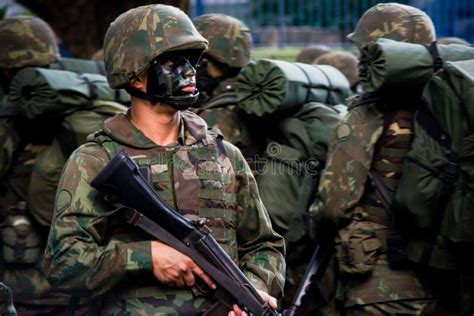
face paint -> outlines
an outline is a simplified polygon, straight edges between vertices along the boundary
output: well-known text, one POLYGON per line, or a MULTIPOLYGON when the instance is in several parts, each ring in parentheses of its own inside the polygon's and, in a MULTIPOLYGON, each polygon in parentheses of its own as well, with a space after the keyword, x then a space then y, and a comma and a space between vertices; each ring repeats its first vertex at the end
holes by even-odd
POLYGON ((171 96, 178 96, 193 95, 196 91, 196 71, 187 58, 183 57, 179 57, 175 59, 167 59, 163 62, 159 64, 162 68, 162 74, 165 81, 167 85, 167 94, 171 96))
POLYGON ((195 67, 202 53, 200 50, 192 50, 188 51, 180 51, 170 52, 161 56, 153 61, 147 70, 147 82, 146 91, 139 90, 130 86, 126 88, 127 92, 134 96, 148 101, 153 105, 159 102, 167 104, 179 110, 187 109, 195 103, 199 95, 196 85, 196 67, 195 67))
POLYGON ((222 80, 219 78, 215 78, 211 77, 208 71, 208 62, 207 58, 202 58, 199 67, 197 71, 196 77, 197 83, 197 87, 200 92, 205 92, 208 96, 212 96, 213 91, 219 84, 222 80))

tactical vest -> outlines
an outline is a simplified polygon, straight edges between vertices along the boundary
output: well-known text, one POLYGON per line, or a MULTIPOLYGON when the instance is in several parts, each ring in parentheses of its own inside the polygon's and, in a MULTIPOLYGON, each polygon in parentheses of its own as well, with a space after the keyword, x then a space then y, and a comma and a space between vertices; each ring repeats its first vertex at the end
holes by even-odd
POLYGON ((234 261, 238 259, 236 234, 237 222, 237 209, 235 177, 232 171, 229 176, 222 171, 233 168, 224 148, 221 137, 213 134, 200 146, 193 145, 167 146, 161 146, 149 149, 140 149, 125 146, 114 141, 102 132, 95 133, 91 140, 101 145, 111 158, 121 151, 126 151, 139 166, 143 173, 162 198, 173 208, 191 220, 204 220, 206 224, 212 231, 213 236, 234 261))

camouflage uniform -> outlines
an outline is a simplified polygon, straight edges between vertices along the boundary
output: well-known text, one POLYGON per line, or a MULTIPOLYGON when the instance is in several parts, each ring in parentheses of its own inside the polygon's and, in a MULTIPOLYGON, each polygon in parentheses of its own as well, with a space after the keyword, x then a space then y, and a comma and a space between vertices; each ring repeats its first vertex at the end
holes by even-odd
MULTIPOLYGON (((238 147, 248 161, 254 161, 256 156, 260 151, 256 135, 252 131, 251 119, 237 106, 235 87, 236 76, 227 75, 220 79, 218 85, 207 95, 207 99, 202 99, 196 111, 208 124, 212 128, 220 131, 225 139, 238 147)), ((204 57, 223 65, 227 68, 233 68, 237 72, 249 62, 251 57, 252 38, 249 29, 240 21, 232 17, 221 14, 208 14, 197 17, 193 21, 197 29, 209 42, 209 47, 204 57)), ((201 79, 198 72, 197 81, 201 79)), ((251 164, 252 171, 256 166, 251 164)))
MULTIPOLYGON (((102 301, 101 315, 157 314, 164 315, 197 315, 213 302, 195 287, 179 288, 165 285, 154 277, 151 250, 152 238, 138 228, 131 226, 116 215, 106 216, 112 208, 89 183, 117 152, 124 150, 141 166, 149 170, 151 184, 169 205, 191 220, 205 220, 216 239, 257 288, 277 296, 281 295, 283 285, 284 257, 284 239, 273 231, 268 216, 259 196, 257 186, 249 168, 238 149, 215 134, 208 132, 205 121, 191 111, 181 111, 179 136, 176 143, 165 146, 158 145, 145 135, 132 120, 130 113, 117 115, 104 123, 103 130, 90 137, 91 142, 82 146, 73 153, 64 168, 58 190, 53 221, 44 258, 44 267, 49 280, 60 289, 78 296, 100 296, 102 301)), ((204 51, 206 43, 183 12, 176 8, 164 5, 149 5, 130 10, 117 18, 111 25, 105 37, 104 54, 109 83, 114 88, 126 86, 142 73, 153 71, 154 60, 159 60, 162 54, 172 52, 180 56, 181 47, 204 51), (162 41, 155 41, 158 32, 162 41)), ((169 102, 174 102, 175 96, 169 95, 169 102)), ((132 99, 132 112, 137 103, 132 99)), ((149 101, 154 107, 162 104, 149 101)), ((146 96, 137 96, 145 100, 146 96)))
MULTIPOLYGON (((0 218, 3 222, 2 233, 2 243, 3 253, 0 257, 1 280, 12 289, 18 313, 37 312, 53 313, 55 311, 62 311, 70 299, 65 295, 54 291, 46 279, 38 263, 32 262, 20 264, 16 261, 10 263, 5 260, 6 252, 12 250, 6 245, 12 232, 18 229, 25 229, 31 233, 37 244, 34 249, 24 248, 23 252, 29 261, 39 261, 46 237, 48 228, 37 223, 29 212, 27 203, 29 182, 36 156, 48 147, 47 127, 12 115, 6 105, 8 94, 2 100, 0 111, 0 218), (38 131, 33 134, 25 134, 25 125, 30 130, 38 131)), ((17 69, 29 66, 46 66, 58 60, 59 55, 54 33, 46 23, 37 17, 20 17, 5 18, 0 23, 0 40, 2 44, 0 50, 0 69, 2 73, 3 83, 7 89, 9 78, 5 77, 5 72, 12 76, 17 69)))
POLYGON ((163 147, 155 144, 134 127, 128 116, 120 115, 106 122, 103 132, 95 136, 97 144, 91 143, 81 147, 71 157, 66 166, 59 186, 54 219, 45 256, 45 268, 51 282, 65 291, 82 295, 98 295, 106 292, 103 314, 124 311, 130 311, 150 313, 167 313, 176 310, 183 314, 196 313, 208 305, 209 301, 194 289, 174 289, 158 283, 151 275, 150 237, 143 234, 139 229, 130 227, 118 218, 108 218, 103 216, 109 209, 88 184, 110 160, 109 155, 125 149, 139 164, 150 167, 154 186, 168 203, 191 219, 206 219, 216 239, 238 264, 256 287, 276 295, 280 295, 283 280, 284 262, 282 257, 283 239, 272 231, 268 216, 260 200, 254 178, 239 151, 227 142, 223 142, 224 148, 216 158, 216 138, 206 133, 206 124, 196 115, 191 112, 182 112, 181 131, 178 144, 163 147), (131 276, 134 280, 133 285, 129 284, 131 276))
MULTIPOLYGON (((426 269, 419 269, 411 264, 396 268, 389 264, 387 253, 389 249, 387 243, 391 220, 376 192, 372 182, 368 181, 369 171, 379 177, 390 191, 396 191, 404 160, 413 139, 413 114, 420 101, 418 97, 400 96, 398 91, 385 91, 384 98, 373 100, 368 93, 354 99, 348 114, 336 129, 331 141, 326 168, 322 176, 317 198, 310 210, 314 223, 313 233, 322 241, 333 238, 336 229, 335 241, 339 272, 338 298, 342 303, 344 315, 380 315, 407 314, 456 315, 445 306, 453 298, 452 293, 441 293, 440 285, 450 287, 454 282, 440 273, 432 274, 426 269)), ((348 36, 359 46, 382 37, 428 45, 435 37, 433 24, 427 15, 415 8, 398 4, 378 4, 366 12, 357 25, 356 31, 348 36)))

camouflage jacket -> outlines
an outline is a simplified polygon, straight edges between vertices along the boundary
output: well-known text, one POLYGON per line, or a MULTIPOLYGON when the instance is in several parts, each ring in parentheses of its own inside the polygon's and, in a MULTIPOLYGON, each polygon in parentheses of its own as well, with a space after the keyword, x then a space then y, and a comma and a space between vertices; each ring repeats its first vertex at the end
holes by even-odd
POLYGON ((196 111, 206 122, 210 127, 222 133, 224 139, 238 147, 242 152, 245 158, 253 158, 259 153, 258 143, 256 135, 252 135, 251 127, 249 118, 238 108, 235 92, 235 86, 236 78, 229 78, 220 83, 213 93, 213 96, 208 100, 196 111), (226 97, 227 100, 222 104, 216 100, 226 97), (231 99, 235 99, 234 104, 231 99))
POLYGON ((348 113, 335 129, 329 145, 326 166, 321 176, 316 199, 310 209, 311 216, 318 222, 330 222, 338 224, 342 218, 350 218, 350 213, 346 212, 358 202, 362 196, 372 162, 375 145, 383 131, 383 114, 372 104, 350 104, 348 113))
POLYGON ((181 112, 181 131, 178 144, 167 146, 158 146, 144 135, 131 121, 128 115, 120 114, 106 121, 102 132, 94 136, 95 141, 83 145, 72 154, 63 170, 56 199, 55 212, 44 259, 44 268, 51 283, 65 291, 78 295, 99 295, 108 292, 108 298, 132 298, 149 297, 150 301, 142 301, 133 310, 150 310, 157 300, 172 296, 182 303, 193 299, 194 288, 177 289, 162 285, 152 275, 151 238, 139 229, 128 225, 119 218, 103 216, 112 209, 90 185, 91 181, 108 162, 110 158, 105 147, 125 150, 140 164, 144 162, 150 165, 154 186, 166 202, 189 218, 206 217, 209 223, 215 219, 211 228, 216 238, 224 247, 255 286, 276 296, 281 296, 285 268, 283 238, 273 231, 266 211, 260 199, 256 184, 249 168, 238 149, 227 142, 223 142, 224 152, 217 155, 215 148, 212 156, 205 161, 200 160, 199 155, 211 154, 206 149, 215 142, 216 137, 208 133, 206 123, 193 112, 181 112))

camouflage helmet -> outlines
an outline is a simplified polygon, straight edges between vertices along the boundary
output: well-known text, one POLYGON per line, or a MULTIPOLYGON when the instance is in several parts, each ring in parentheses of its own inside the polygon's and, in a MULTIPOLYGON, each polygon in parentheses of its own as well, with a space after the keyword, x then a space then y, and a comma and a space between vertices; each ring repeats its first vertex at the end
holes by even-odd
POLYGON ((313 64, 328 65, 333 66, 339 70, 345 75, 349 82, 351 87, 354 87, 359 81, 358 61, 357 57, 353 54, 349 52, 341 51, 334 51, 329 53, 322 55, 315 60, 313 64))
POLYGON ((44 21, 38 17, 26 16, 15 16, 0 20, 0 57, 0 68, 4 69, 8 69, 32 66, 45 66, 59 61, 59 51, 57 41, 54 33, 50 26, 44 21))
POLYGON ((157 57, 164 53, 182 50, 196 50, 202 53, 207 47, 207 40, 200 35, 189 18, 183 11, 176 7, 160 4, 154 4, 134 8, 120 15, 110 26, 105 36, 104 43, 104 59, 107 76, 110 87, 115 88, 121 88, 133 81, 145 71, 157 57))
POLYGON ((398 41, 420 44, 429 44, 436 39, 435 29, 431 18, 424 12, 414 7, 397 3, 382 3, 374 6, 365 12, 358 22, 355 31, 346 37, 354 42, 360 47, 367 43, 375 41, 379 38, 387 38, 398 41))
POLYGON ((244 23, 237 19, 227 15, 221 14, 207 14, 196 17, 193 22, 198 30, 209 42, 209 48, 205 53, 217 61, 231 67, 241 68, 250 62, 252 46, 252 37, 249 29, 244 23))
POLYGON ((313 63, 318 57, 325 54, 330 52, 331 50, 328 46, 322 45, 311 45, 301 49, 301 50, 294 61, 309 64, 313 63))

